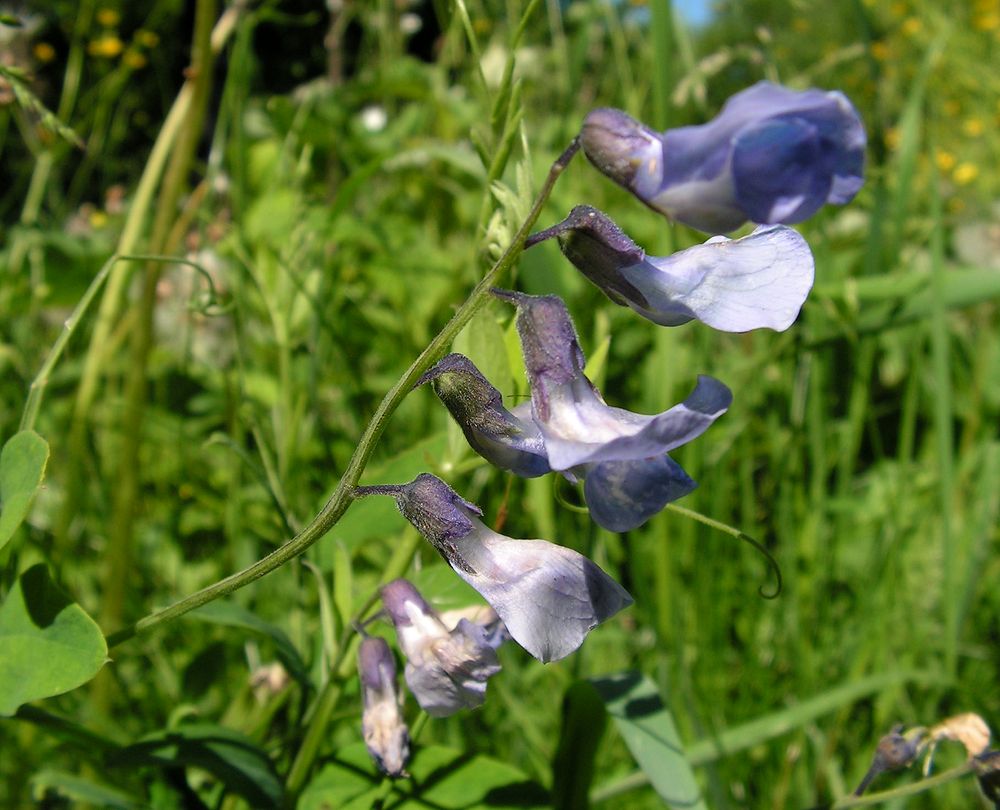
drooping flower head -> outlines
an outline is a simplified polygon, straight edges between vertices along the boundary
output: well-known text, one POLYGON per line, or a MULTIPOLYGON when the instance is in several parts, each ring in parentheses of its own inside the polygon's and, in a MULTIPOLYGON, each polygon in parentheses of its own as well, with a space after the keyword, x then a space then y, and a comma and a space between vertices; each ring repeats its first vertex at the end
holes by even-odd
POLYGON ((361 642, 358 654, 358 664, 363 702, 362 725, 363 737, 369 752, 380 770, 392 777, 405 776, 405 763, 409 756, 409 733, 402 715, 402 695, 398 692, 395 661, 388 645, 384 639, 366 636, 361 642))
POLYGON ((550 466, 557 471, 570 470, 580 465, 611 461, 634 461, 661 456, 699 436, 728 408, 733 396, 726 386, 712 377, 701 375, 694 390, 683 402, 658 415, 646 415, 608 406, 584 373, 585 359, 565 304, 557 296, 532 296, 516 292, 494 290, 494 295, 517 305, 516 323, 531 389, 533 417, 542 434, 550 466))
MULTIPOLYGON (((547 453, 540 429, 533 419, 531 401, 522 403, 510 411, 504 409, 499 391, 491 385, 469 359, 462 355, 453 354, 447 356, 425 374, 423 380, 445 381, 442 385, 435 384, 435 391, 462 429, 472 448, 490 463, 524 477, 532 477, 550 471, 547 453), (515 421, 522 427, 516 432, 509 432, 504 427, 515 421), (490 418, 482 418, 477 408, 490 409, 490 418), (463 375, 459 383, 449 380, 454 375, 463 375)), ((584 479, 584 496, 592 518, 603 528, 619 532, 634 529, 662 510, 665 505, 691 492, 697 485, 667 454, 642 459, 606 461, 580 465, 560 471, 572 483, 584 479)))
POLYGON ((866 134, 857 112, 843 93, 814 90, 796 91, 768 82, 760 82, 729 99, 718 116, 706 124, 656 132, 621 111, 604 107, 588 113, 581 130, 581 145, 588 158, 599 170, 632 192, 653 209, 700 230, 716 234, 731 231, 747 220, 762 223, 797 223, 811 216, 825 203, 842 204, 851 201, 862 185, 866 134))
POLYGON ((401 513, 430 541, 458 575, 481 594, 497 613, 514 640, 542 662, 561 659, 578 649, 590 630, 633 602, 628 593, 593 562, 574 551, 540 539, 516 540, 492 531, 479 520, 483 513, 435 476, 424 473, 408 484, 355 488, 358 495, 384 494, 393 496, 401 513))
POLYGON ((501 670, 493 642, 503 637, 494 631, 499 619, 484 625, 462 618, 450 629, 411 583, 404 579, 396 579, 380 589, 383 604, 395 628, 400 646, 406 656, 405 680, 421 707, 432 716, 448 716, 462 709, 481 706, 485 698, 487 679, 501 670))
POLYGON ((461 428, 467 440, 474 450, 495 465, 523 477, 537 477, 550 471, 541 434, 530 415, 530 403, 526 402, 511 411, 503 407, 501 392, 492 385, 465 355, 453 353, 443 358, 417 381, 416 386, 432 382, 434 390, 461 428))
POLYGON ((529 238, 530 245, 555 236, 567 258, 614 302, 629 307, 647 319, 664 326, 675 326, 696 319, 720 331, 742 332, 757 328, 786 329, 794 322, 813 284, 814 260, 805 238, 786 226, 761 226, 748 236, 733 240, 718 235, 704 243, 665 257, 647 256, 607 215, 589 206, 576 206, 564 221, 529 238))

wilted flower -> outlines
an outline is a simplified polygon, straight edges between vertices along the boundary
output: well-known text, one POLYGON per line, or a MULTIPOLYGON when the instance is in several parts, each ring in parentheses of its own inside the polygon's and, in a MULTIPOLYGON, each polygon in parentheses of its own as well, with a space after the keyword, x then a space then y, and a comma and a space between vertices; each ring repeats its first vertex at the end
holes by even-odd
POLYGON ((456 572, 491 604, 514 640, 542 662, 561 659, 578 649, 590 630, 633 602, 627 592, 589 559, 572 550, 538 539, 520 540, 503 536, 489 529, 479 519, 482 512, 433 475, 422 474, 408 484, 356 487, 357 496, 380 494, 393 495, 402 514, 430 541, 456 572))
POLYGON ((395 661, 386 640, 375 637, 365 637, 359 648, 359 672, 363 702, 362 725, 363 738, 370 753, 380 770, 392 777, 405 776, 404 768, 409 755, 409 735, 401 712, 402 698, 397 688, 395 661))
POLYGON ((646 415, 608 406, 584 373, 585 360, 571 319, 563 301, 555 296, 531 296, 515 292, 494 290, 494 295, 517 305, 516 323, 531 389, 532 415, 543 437, 549 464, 555 471, 570 470, 580 465, 610 461, 636 461, 661 456, 697 437, 728 409, 733 395, 726 386, 712 377, 701 375, 693 392, 681 403, 658 415, 646 415))
POLYGON ((665 257, 648 257, 608 216, 590 206, 576 206, 564 221, 529 238, 530 245, 555 236, 567 258, 615 303, 628 306, 647 319, 664 326, 677 326, 695 318, 720 331, 742 332, 758 328, 787 329, 796 318, 814 280, 814 261, 807 243, 799 233, 785 226, 758 227, 752 234, 733 241, 718 235, 704 243, 665 257))
POLYGON ((913 729, 903 734, 903 725, 897 725, 886 735, 881 738, 877 746, 871 765, 854 793, 855 796, 861 796, 876 776, 887 771, 899 770, 910 765, 915 759, 919 752, 923 732, 922 728, 913 729))
MULTIPOLYGON (((551 471, 540 429, 531 416, 532 402, 526 402, 509 411, 503 407, 501 394, 481 373, 469 359, 459 354, 451 354, 444 358, 424 375, 419 382, 433 381, 435 391, 460 426, 473 449, 489 462, 523 477, 534 477, 551 471)), ((601 526, 613 531, 626 531, 637 527, 657 513, 668 503, 690 493, 697 484, 666 454, 645 459, 584 464, 561 472, 570 481, 584 480, 584 496, 593 519, 601 526)))
POLYGON ((700 230, 715 233, 730 232, 748 219, 760 223, 795 223, 810 217, 825 203, 848 203, 861 188, 866 135, 856 110, 842 93, 817 90, 796 91, 767 82, 761 82, 729 99, 718 116, 706 124, 656 132, 617 109, 601 108, 588 113, 579 135, 584 153, 599 170, 632 192, 653 209, 700 230))
POLYGON ((494 621, 482 626, 462 617, 451 630, 409 581, 398 578, 381 589, 383 604, 395 627, 400 646, 406 656, 405 680, 421 707, 432 716, 447 716, 465 708, 473 708, 483 704, 488 678, 498 673, 501 669, 492 641, 498 642, 503 637, 493 632, 499 621, 494 614, 494 621))

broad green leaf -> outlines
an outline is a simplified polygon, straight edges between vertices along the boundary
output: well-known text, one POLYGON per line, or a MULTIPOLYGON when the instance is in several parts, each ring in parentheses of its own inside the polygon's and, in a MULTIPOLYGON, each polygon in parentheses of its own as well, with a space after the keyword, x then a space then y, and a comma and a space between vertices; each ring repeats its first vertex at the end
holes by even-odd
POLYGON ((562 708, 562 721, 559 743, 553 764, 553 789, 552 806, 557 810, 576 810, 588 807, 588 795, 594 772, 594 760, 607 724, 607 715, 601 695, 589 681, 579 681, 570 685, 564 696, 562 708))
MULTIPOLYGON (((538 807, 549 807, 547 791, 510 765, 491 758, 441 746, 429 746, 417 749, 407 768, 412 778, 396 780, 382 805, 397 810, 466 810, 538 807)), ((325 810, 336 807, 340 810, 369 810, 381 793, 382 775, 376 771, 363 744, 357 743, 343 749, 319 771, 300 797, 297 810, 325 810)))
POLYGON ((117 789, 70 774, 58 771, 44 770, 35 774, 31 779, 32 797, 41 807, 47 795, 55 794, 79 805, 85 805, 116 810, 139 810, 147 806, 146 802, 117 789))
POLYGON ((109 766, 133 769, 141 766, 196 767, 209 772, 224 785, 228 791, 240 795, 254 808, 273 808, 280 805, 282 794, 282 788, 268 755, 250 739, 230 729, 210 724, 190 724, 156 732, 108 757, 109 766))
POLYGON ((619 732, 640 767, 649 778, 651 784, 668 806, 677 810, 706 810, 690 764, 686 757, 671 714, 664 705, 654 683, 637 671, 592 680, 619 732))
POLYGON ((49 454, 49 449, 45 440, 34 431, 26 430, 17 433, 6 442, 0 452, 0 549, 5 546, 27 515, 35 495, 40 488, 49 454))
POLYGON ((309 680, 305 664, 301 656, 288 637, 281 629, 265 621, 247 609, 231 601, 217 600, 206 604, 187 614, 189 617, 220 625, 242 628, 268 637, 274 642, 276 654, 292 676, 303 685, 308 686, 309 680))
POLYGON ((23 703, 67 692, 91 680, 108 660, 105 640, 97 624, 50 579, 46 565, 39 563, 21 574, 0 607, 0 715, 9 717, 23 703))

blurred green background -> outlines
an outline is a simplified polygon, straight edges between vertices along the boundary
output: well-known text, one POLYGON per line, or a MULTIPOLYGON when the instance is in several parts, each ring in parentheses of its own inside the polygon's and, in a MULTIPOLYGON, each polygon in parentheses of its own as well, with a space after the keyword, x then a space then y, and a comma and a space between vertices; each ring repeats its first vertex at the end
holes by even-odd
MULTIPOLYGON (((856 200, 799 225, 817 257, 816 285, 797 323, 785 333, 717 334, 697 324, 663 330, 608 302, 547 243, 524 255, 504 286, 565 296, 608 403, 655 413, 684 398, 699 372, 719 377, 735 391, 734 407, 701 439, 675 454, 701 487, 680 503, 758 539, 779 562, 784 587, 777 599, 764 558, 731 537, 670 511, 627 535, 609 534, 563 504, 582 502, 567 483, 517 479, 489 468, 471 452, 429 389, 413 392, 394 415, 363 482, 402 483, 423 469, 440 475, 512 537, 547 537, 592 556, 634 594, 636 605, 592 634, 576 656, 544 667, 508 644, 483 709, 427 724, 418 741, 500 761, 522 780, 524 807, 555 785, 555 805, 577 807, 590 786, 594 807, 664 807, 614 723, 594 738, 594 768, 567 755, 562 697, 576 680, 634 668, 654 682, 686 747, 709 808, 804 808, 830 802, 858 785, 878 740, 895 722, 924 726, 966 710, 1000 724, 1000 322, 1000 71, 1000 2, 726 1, 685 13, 686 5, 594 2, 251 2, 228 7, 163 0, 145 3, 58 2, 0 6, 22 24, 1 26, 0 116, 0 441, 16 433, 29 386, 74 306, 112 253, 177 255, 199 265, 120 262, 53 369, 35 427, 51 446, 45 484, 17 541, 0 552, 2 596, 19 573, 38 560, 107 633, 256 561, 308 523, 330 495, 376 405, 510 240, 548 168, 593 106, 617 106, 659 128, 707 121, 732 94, 761 79, 846 92, 870 133, 866 185, 856 200), (215 23, 220 53, 188 67, 215 23)), ((246 735, 284 775, 313 714, 316 690, 328 676, 343 683, 319 762, 356 755, 360 709, 351 664, 330 675, 338 637, 413 535, 391 503, 363 502, 303 557, 225 600, 243 611, 182 618, 119 646, 95 682, 40 704, 41 715, 0 720, 0 794, 13 806, 112 806, 88 789, 111 789, 127 807, 256 806, 211 768, 123 757, 120 749, 154 732, 211 723, 246 735), (264 665, 290 658, 273 639, 285 635, 301 656, 302 678, 263 678, 264 665), (281 633, 248 633, 248 613, 281 633)), ((578 158, 562 175, 537 224, 545 228, 582 202, 605 210, 649 253, 661 256, 705 237, 663 221, 578 158)), ((490 303, 458 341, 514 405, 526 395, 523 375, 496 346, 510 332, 508 308, 490 303)), ((976 807, 977 785, 968 778, 905 801, 906 808, 976 807)), ((413 560, 432 595, 447 601, 454 580, 427 544, 413 560)), ((319 785, 301 806, 348 806, 319 785)), ((510 806, 459 791, 455 806, 510 806)), ((876 790, 915 781, 917 769, 876 782, 876 790)), ((961 762, 964 752, 943 748, 936 769, 961 762)))

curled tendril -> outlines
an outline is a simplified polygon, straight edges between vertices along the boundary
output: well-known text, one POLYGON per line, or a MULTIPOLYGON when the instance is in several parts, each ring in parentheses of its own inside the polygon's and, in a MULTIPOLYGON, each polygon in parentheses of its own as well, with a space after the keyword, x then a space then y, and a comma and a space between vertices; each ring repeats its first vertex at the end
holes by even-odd
POLYGON ((768 600, 776 599, 781 593, 783 586, 783 579, 780 566, 776 559, 758 540, 743 532, 739 531, 735 536, 740 540, 749 544, 757 550, 765 559, 769 568, 773 571, 776 582, 773 592, 767 593, 764 589, 764 585, 758 586, 758 593, 761 598, 768 600))
POLYGON ((554 476, 552 485, 553 496, 558 504, 570 511, 582 514, 589 514, 589 509, 585 506, 569 502, 561 491, 564 483, 569 484, 562 476, 554 476))

